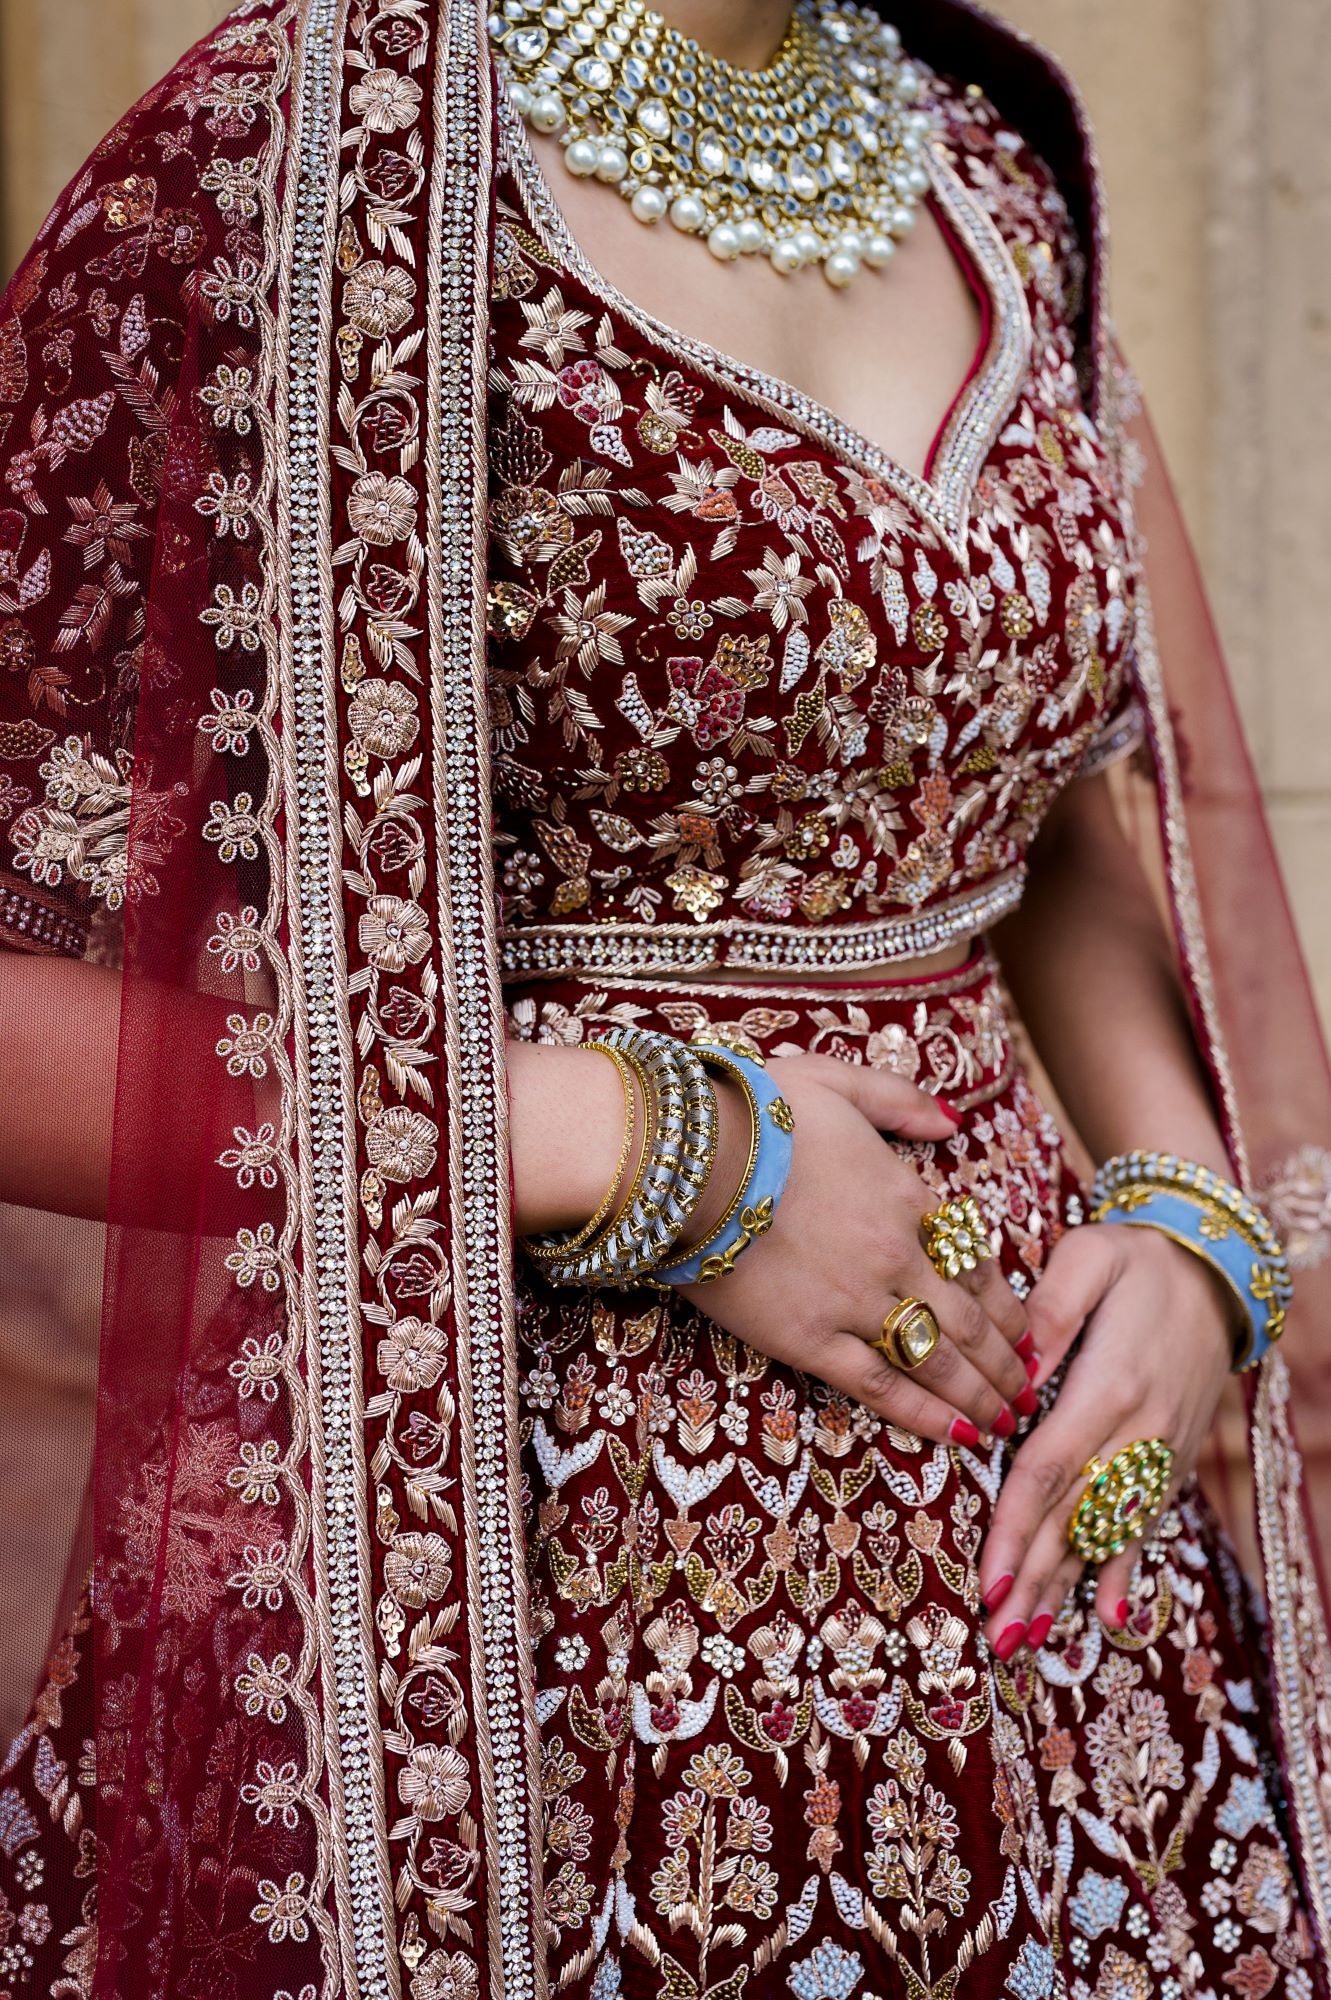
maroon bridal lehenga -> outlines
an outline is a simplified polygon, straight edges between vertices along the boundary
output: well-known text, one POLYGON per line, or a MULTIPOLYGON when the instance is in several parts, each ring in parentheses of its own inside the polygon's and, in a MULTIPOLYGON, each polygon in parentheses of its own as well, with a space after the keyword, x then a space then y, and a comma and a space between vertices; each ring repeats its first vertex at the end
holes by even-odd
POLYGON ((0 1995, 199 2000, 576 2000, 999 2000, 1308 2000, 1323 1993, 1331 1907, 1331 1726, 1324 1619, 1279 1353, 1249 1386, 1261 1591, 1193 1483, 1146 1542, 1128 1627, 1106 1632, 1079 1590, 1038 1652, 1002 1665, 982 1642, 976 1559, 1009 1452, 934 1447, 657 1296, 552 1291, 514 1250, 505 1133, 505 1040, 578 1041, 614 1023, 739 1029, 769 1055, 815 1049, 944 1091, 964 1120, 953 1140, 908 1151, 930 1187, 980 1201, 1019 1293, 1084 1211, 1080 1172, 1026 1065, 988 931, 1018 904, 1038 829, 1060 791, 1129 761, 1155 797, 1179 961, 1238 1173, 1263 1191, 1301 1269, 1291 1357, 1300 1396, 1317 1396, 1317 1265, 1328 1249, 1331 1098, 1307 995, 1206 613, 1129 378, 1109 344, 1095 163, 1074 101, 1049 60, 958 0, 917 0, 896 18, 935 79, 934 209, 984 308, 981 348, 918 479, 809 398, 649 318, 587 266, 488 67, 482 18, 460 0, 243 5, 113 132, 56 208, 0 306, 0 924, 50 1011, 53 1092, 112 1077, 107 1156, 97 1453, 50 1666, 0 1777, 0 1995), (968 961, 932 978, 865 971, 964 941, 968 961))

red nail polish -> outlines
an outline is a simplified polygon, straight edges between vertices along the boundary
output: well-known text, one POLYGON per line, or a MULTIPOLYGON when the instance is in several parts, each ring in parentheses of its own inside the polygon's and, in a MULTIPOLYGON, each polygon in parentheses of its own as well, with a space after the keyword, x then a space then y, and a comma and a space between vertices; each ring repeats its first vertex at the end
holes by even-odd
POLYGON ((963 1417, 958 1416, 951 1424, 949 1435, 955 1443, 969 1447, 977 1446, 979 1439, 979 1432, 975 1425, 963 1417))
POLYGON ((1002 1576, 996 1576, 984 1594, 984 1607, 986 1611, 996 1611, 1017 1580, 1010 1569, 1004 1569, 1002 1576))
POLYGON ((1035 1413, 1039 1406, 1037 1393, 1028 1380, 1027 1386, 1013 1399, 1013 1406, 1018 1413, 1023 1416, 1029 1416, 1035 1413))
POLYGON ((1028 1379, 1032 1380, 1039 1370, 1041 1357, 1036 1352, 1025 1358, 1025 1365, 1028 1379))
POLYGON ((994 1646, 994 1650, 1000 1660, 1008 1662, 1026 1637, 1027 1629, 1026 1621, 1017 1621, 1008 1625, 1000 1635, 994 1646))
POLYGON ((994 1435, 1006 1439, 1012 1435, 1016 1427, 1016 1421, 1012 1409, 1005 1406, 993 1421, 991 1428, 994 1435))
POLYGON ((935 1094, 935 1102, 954 1125, 959 1128, 963 1122, 962 1116, 949 1101, 940 1095, 935 1094))
POLYGON ((1115 1610, 1115 1623, 1118 1628, 1126 1627, 1130 1613, 1130 1608, 1127 1600, 1124 1598, 1119 1600, 1115 1610))
POLYGON ((1032 1651, 1038 1650, 1047 1637, 1054 1621, 1053 1613, 1042 1612, 1031 1622, 1028 1634, 1027 1643, 1032 1651))
POLYGON ((1028 1329, 1015 1345, 1015 1353, 1025 1361, 1029 1361, 1031 1357, 1035 1355, 1034 1336, 1032 1330, 1028 1329))

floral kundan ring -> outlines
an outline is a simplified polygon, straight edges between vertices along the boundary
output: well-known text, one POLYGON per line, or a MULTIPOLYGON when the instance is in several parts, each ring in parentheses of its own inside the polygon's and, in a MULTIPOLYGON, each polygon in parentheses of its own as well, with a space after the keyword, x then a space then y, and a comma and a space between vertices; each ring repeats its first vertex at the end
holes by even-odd
POLYGON ((1095 1457, 1082 1469, 1087 1483, 1067 1527, 1069 1545, 1085 1561, 1097 1565, 1122 1552, 1130 1539, 1141 1537, 1159 1511, 1169 1484, 1173 1461, 1173 1451, 1161 1438, 1136 1441, 1117 1451, 1107 1463, 1095 1457))
POLYGON ((977 1268, 979 1263, 990 1260, 994 1254, 988 1229, 974 1195, 965 1195, 924 1216, 921 1225, 927 1254, 941 1278, 950 1280, 977 1268))

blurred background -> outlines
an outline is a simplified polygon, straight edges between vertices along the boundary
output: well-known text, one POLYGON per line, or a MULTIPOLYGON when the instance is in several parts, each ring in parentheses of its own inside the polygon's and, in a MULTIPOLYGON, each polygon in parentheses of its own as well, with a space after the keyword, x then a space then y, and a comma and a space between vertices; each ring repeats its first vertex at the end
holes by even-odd
MULTIPOLYGON (((1099 135, 1114 235, 1112 295, 1121 336, 1145 387, 1209 579, 1325 1016, 1331 1021, 1331 674, 1328 664, 1327 554, 1331 543, 1331 14, 1327 0, 1007 0, 998 10, 1057 52, 1082 87, 1099 135)), ((129 105, 228 10, 224 0, 0 0, 0 282, 6 279, 59 191, 129 105)), ((87 1410, 94 1377, 95 1327, 82 1354, 45 1354, 37 1326, 0 1327, 0 1408, 35 1472, 24 1578, 55 1572, 81 1492, 82 1469, 61 1461, 59 1438, 34 1435, 35 1369, 58 1368, 70 1417, 87 1410)), ((29 1681, 0 1622, 0 1741, 25 1710, 29 1681)), ((1224 1427, 1232 1519, 1244 1519, 1245 1458, 1235 1409, 1224 1427)), ((1331 1438, 1304 1436, 1325 1527, 1331 1528, 1331 1438)), ((0 1208, 0 1256, 39 1260, 30 1222, 0 1208)), ((0 1604, 18 1601, 0 1576, 0 1604)))

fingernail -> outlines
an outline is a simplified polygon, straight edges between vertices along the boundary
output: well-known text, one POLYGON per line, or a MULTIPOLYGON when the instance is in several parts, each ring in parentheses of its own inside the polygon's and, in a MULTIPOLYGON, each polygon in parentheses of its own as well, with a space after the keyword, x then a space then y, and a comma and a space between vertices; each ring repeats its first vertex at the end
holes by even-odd
POLYGON ((962 1116, 946 1098, 936 1094, 935 1101, 938 1106, 955 1126, 960 1127, 963 1122, 962 1116))
POLYGON ((1038 1372, 1040 1365, 1040 1357, 1037 1351, 1024 1358, 1028 1379, 1032 1380, 1038 1372))
POLYGON ((1027 1386, 1013 1399, 1013 1406, 1018 1413, 1023 1416, 1029 1416, 1035 1413, 1039 1406, 1038 1394, 1028 1380, 1027 1386))
POLYGON ((1015 1351, 1024 1361, 1028 1361, 1036 1353, 1033 1332, 1029 1328, 1015 1345, 1015 1351))
POLYGON ((1016 1621, 1006 1627, 995 1644, 994 1650, 1001 1662, 1008 1662, 1021 1644, 1027 1633, 1026 1621, 1016 1621))
POLYGON ((1001 1438, 1009 1438, 1013 1433, 1016 1426, 1015 1416, 1010 1408, 1004 1407, 998 1416, 993 1421, 991 1428, 993 1434, 1001 1438))
POLYGON ((1030 1624, 1027 1640, 1027 1644, 1032 1651, 1038 1650, 1047 1637, 1054 1621, 1053 1613, 1041 1612, 1030 1624))
POLYGON ((979 1440, 979 1432, 975 1425, 963 1417, 957 1416, 950 1426, 950 1436, 955 1443, 970 1447, 977 1445, 979 1440))
POLYGON ((1007 1572, 1000 1575, 992 1584, 983 1599, 986 1610, 991 1614, 999 1608, 1009 1593, 1015 1580, 1014 1573, 1007 1572))
POLYGON ((1130 1608, 1127 1598, 1119 1599, 1119 1601, 1115 1609, 1115 1625, 1121 1629, 1127 1625, 1130 1613, 1130 1608))

